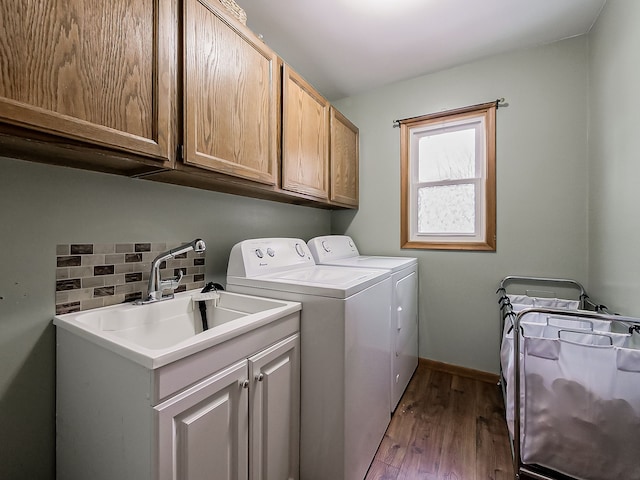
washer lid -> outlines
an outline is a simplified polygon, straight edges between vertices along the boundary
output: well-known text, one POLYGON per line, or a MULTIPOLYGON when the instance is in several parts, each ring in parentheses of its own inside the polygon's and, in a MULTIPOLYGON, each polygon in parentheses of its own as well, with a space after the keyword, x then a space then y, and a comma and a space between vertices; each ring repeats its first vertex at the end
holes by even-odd
POLYGON ((250 277, 227 276, 227 285, 240 285, 273 290, 336 298, 346 298, 388 278, 391 273, 387 270, 348 268, 338 266, 321 265, 304 268, 293 269, 250 277))

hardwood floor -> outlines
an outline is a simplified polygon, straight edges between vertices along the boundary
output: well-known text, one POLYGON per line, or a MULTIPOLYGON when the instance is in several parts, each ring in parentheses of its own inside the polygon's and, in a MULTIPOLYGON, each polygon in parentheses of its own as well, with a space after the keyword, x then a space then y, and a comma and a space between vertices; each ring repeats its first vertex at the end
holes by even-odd
POLYGON ((496 384, 469 378, 437 369, 422 360, 394 414, 365 480, 514 480, 512 459, 500 388, 496 384))

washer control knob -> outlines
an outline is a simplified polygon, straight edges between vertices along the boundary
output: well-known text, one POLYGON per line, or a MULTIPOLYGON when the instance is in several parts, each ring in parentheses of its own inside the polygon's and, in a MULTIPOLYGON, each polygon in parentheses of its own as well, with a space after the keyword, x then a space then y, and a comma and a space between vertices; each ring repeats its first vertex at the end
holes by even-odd
POLYGON ((298 243, 295 244, 295 249, 297 253, 300 257, 305 257, 305 252, 303 247, 298 243))
POLYGON ((263 258, 264 255, 261 249, 260 250, 259 248, 255 250, 255 253, 258 258, 263 258))
POLYGON ((323 240, 322 242, 322 246, 325 251, 326 252, 328 253, 332 250, 329 247, 327 242, 325 241, 327 240, 323 240))
POLYGON ((267 253, 270 257, 274 257, 275 255, 275 251, 271 248, 267 248, 267 253))

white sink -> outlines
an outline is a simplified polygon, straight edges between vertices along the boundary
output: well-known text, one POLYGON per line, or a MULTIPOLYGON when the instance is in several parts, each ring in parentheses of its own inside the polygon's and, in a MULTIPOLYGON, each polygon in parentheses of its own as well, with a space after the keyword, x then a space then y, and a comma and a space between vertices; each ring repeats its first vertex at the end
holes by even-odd
POLYGON ((151 369, 162 366, 267 324, 301 309, 300 303, 269 299, 220 291, 218 300, 206 300, 209 330, 204 331, 201 314, 197 304, 191 297, 198 298, 198 291, 178 293, 173 299, 142 305, 124 304, 56 316, 53 323, 58 327, 68 330, 151 369))

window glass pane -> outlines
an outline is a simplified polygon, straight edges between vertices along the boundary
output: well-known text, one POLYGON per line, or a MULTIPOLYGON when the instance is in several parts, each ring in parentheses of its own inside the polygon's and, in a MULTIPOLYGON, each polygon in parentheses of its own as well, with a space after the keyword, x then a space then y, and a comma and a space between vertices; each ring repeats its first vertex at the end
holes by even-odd
POLYGON ((475 199, 476 193, 474 184, 462 184, 460 185, 450 185, 418 188, 418 234, 475 234, 475 199))
POLYGON ((475 158, 475 128, 438 133, 434 132, 421 137, 418 144, 419 158, 419 182, 429 182, 470 178, 475 178, 476 163, 475 158))

